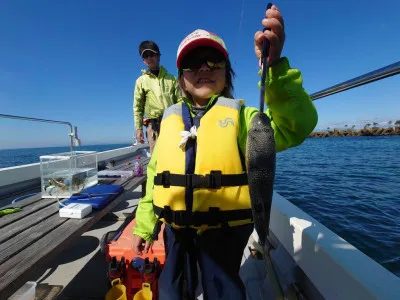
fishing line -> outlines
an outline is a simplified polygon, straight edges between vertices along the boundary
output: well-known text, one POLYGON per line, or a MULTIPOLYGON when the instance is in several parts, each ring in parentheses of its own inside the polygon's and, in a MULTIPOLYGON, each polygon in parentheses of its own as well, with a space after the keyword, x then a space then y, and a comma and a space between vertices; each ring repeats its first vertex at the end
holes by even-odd
POLYGON ((242 3, 242 7, 240 17, 239 26, 238 33, 239 35, 242 27, 244 14, 244 6, 245 0, 243 0, 242 3))
MULTIPOLYGON (((241 12, 240 13, 239 23, 237 35, 235 44, 234 49, 237 57, 239 56, 237 52, 236 54, 236 50, 238 49, 238 44, 240 40, 240 33, 242 28, 244 17, 244 10, 245 0, 242 0, 241 12)), ((237 60, 235 59, 233 64, 236 66, 237 62, 237 60)))

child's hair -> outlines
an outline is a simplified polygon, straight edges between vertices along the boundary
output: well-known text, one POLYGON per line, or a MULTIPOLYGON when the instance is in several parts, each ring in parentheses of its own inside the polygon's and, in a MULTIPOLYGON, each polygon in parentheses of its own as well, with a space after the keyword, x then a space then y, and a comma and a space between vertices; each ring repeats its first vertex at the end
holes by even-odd
POLYGON ((147 40, 142 42, 141 42, 138 49, 139 51, 139 53, 140 57, 145 50, 149 50, 155 53, 160 54, 160 51, 158 46, 155 42, 147 40))
MULTIPOLYGON (((226 71, 225 75, 226 79, 226 85, 220 95, 227 98, 234 98, 233 95, 234 88, 233 85, 233 80, 235 76, 235 73, 231 66, 230 59, 226 60, 226 71)), ((182 77, 183 73, 181 69, 179 70, 178 71, 178 82, 180 89, 182 93, 187 99, 191 99, 191 95, 186 91, 183 88, 182 82, 183 78, 182 77)))

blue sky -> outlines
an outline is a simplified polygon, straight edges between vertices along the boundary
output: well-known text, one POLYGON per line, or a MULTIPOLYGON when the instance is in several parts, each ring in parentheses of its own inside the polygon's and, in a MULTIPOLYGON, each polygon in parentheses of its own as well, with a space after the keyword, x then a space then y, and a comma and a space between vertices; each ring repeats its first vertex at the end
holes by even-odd
MULTIPOLYGON (((85 0, 57 1, 2 0, 0 6, 0 113, 68 121, 78 127, 83 144, 131 142, 133 133, 132 100, 134 83, 144 66, 136 48, 142 40, 150 39, 159 44, 162 53, 161 62, 172 73, 176 75, 175 59, 178 45, 187 34, 198 28, 209 30, 218 34, 225 40, 237 76, 235 82, 235 97, 244 98, 248 106, 257 106, 259 96, 257 72, 258 68, 253 49, 253 38, 255 31, 261 29, 261 22, 267 1, 233 0, 191 2, 182 0, 160 1, 119 1, 85 0)), ((338 1, 292 1, 273 2, 280 8, 286 23, 286 40, 283 55, 288 57, 292 67, 300 69, 303 75, 304 87, 310 94, 351 78, 398 61, 400 56, 399 17, 400 5, 398 1, 364 1, 360 0, 338 1)), ((400 75, 333 96, 315 101, 319 114, 318 129, 333 125, 357 124, 366 120, 400 120, 400 75)), ((0 119, 0 148, 68 145, 68 130, 66 126, 0 119)))

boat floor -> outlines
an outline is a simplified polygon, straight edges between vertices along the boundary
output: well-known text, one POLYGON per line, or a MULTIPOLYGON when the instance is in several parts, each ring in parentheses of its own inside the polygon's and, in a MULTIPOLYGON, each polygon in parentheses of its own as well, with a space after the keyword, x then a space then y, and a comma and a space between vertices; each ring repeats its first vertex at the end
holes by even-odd
MULTIPOLYGON (((117 229, 124 221, 117 219, 126 213, 131 212, 139 200, 141 187, 135 189, 138 198, 129 200, 116 207, 113 212, 105 217, 92 228, 80 237, 77 240, 68 251, 65 251, 55 259, 51 263, 40 277, 30 279, 37 282, 36 296, 36 300, 43 299, 47 300, 54 299, 66 300, 73 299, 103 299, 108 289, 107 280, 107 265, 104 256, 100 251, 100 240, 104 233, 117 229)), ((247 299, 273 299, 262 291, 265 277, 264 261, 253 259, 247 246, 243 256, 240 275, 246 286, 247 294, 247 299)), ((203 299, 200 288, 198 291, 198 299, 203 299)))

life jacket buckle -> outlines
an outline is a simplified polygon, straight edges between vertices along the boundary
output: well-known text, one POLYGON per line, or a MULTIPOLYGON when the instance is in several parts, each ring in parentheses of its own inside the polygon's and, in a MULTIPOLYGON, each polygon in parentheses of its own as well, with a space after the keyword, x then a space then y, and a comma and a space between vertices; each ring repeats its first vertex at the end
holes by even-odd
POLYGON ((208 188, 209 186, 209 182, 208 175, 197 175, 197 176, 193 178, 195 179, 194 186, 198 188, 208 188))
POLYGON ((203 188, 216 189, 220 189, 222 185, 221 179, 222 175, 222 171, 211 171, 210 174, 203 175, 193 174, 186 174, 185 179, 185 186, 189 188, 203 188))
POLYGON ((222 185, 222 172, 218 170, 214 170, 209 173, 206 175, 208 187, 212 189, 220 189, 222 185))
POLYGON ((169 188, 171 186, 170 177, 170 172, 168 171, 163 171, 162 174, 162 179, 161 181, 164 188, 169 188))
POLYGON ((213 185, 212 184, 214 181, 214 179, 210 177, 210 174, 205 175, 191 174, 186 174, 185 179, 186 187, 191 188, 212 188, 213 185))

